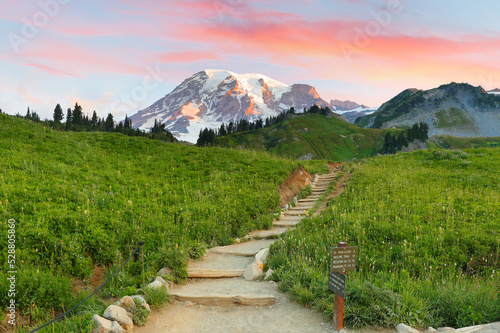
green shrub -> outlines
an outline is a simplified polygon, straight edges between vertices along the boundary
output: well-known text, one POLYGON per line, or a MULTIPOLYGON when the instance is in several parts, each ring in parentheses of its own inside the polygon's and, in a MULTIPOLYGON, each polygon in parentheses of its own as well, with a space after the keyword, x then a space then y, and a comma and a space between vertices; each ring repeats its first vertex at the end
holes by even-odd
POLYGON ((402 297, 388 289, 383 289, 376 286, 369 282, 366 282, 349 290, 346 297, 344 318, 353 328, 357 328, 369 326, 378 327, 392 327, 398 324, 398 319, 397 315, 394 311, 400 306, 402 297))
POLYGON ((135 307, 132 311, 132 317, 134 324, 140 326, 144 326, 147 320, 147 319, 151 312, 142 306, 142 304, 139 300, 135 299, 134 298, 135 307))
POLYGON ((146 302, 154 309, 158 309, 160 308, 166 303, 170 300, 167 290, 165 286, 161 286, 160 288, 150 288, 148 287, 143 290, 144 292, 146 302))
POLYGON ((171 275, 173 279, 173 282, 178 283, 183 281, 188 278, 187 271, 188 257, 188 253, 185 248, 181 247, 180 248, 177 244, 175 245, 161 248, 157 253, 156 268, 159 269, 166 267, 170 268, 172 270, 171 275))

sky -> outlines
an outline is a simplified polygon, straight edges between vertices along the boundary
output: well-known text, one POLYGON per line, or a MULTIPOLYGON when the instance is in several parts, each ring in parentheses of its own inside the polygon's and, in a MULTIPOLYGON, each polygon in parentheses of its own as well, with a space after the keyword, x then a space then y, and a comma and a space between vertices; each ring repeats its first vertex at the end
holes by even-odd
POLYGON ((89 115, 95 110, 102 118, 111 112, 117 120, 147 107, 170 92, 185 79, 204 69, 222 69, 240 73, 260 73, 287 84, 304 83, 313 85, 323 99, 351 100, 370 106, 379 106, 406 88, 430 89, 451 82, 466 82, 489 90, 500 87, 500 25, 498 19, 500 4, 497 0, 300 0, 293 1, 273 0, 24 0, 11 1, 2 0, 0 16, 0 109, 9 114, 25 114, 28 106, 43 118, 51 119, 55 104, 60 103, 64 110, 78 102, 89 115))

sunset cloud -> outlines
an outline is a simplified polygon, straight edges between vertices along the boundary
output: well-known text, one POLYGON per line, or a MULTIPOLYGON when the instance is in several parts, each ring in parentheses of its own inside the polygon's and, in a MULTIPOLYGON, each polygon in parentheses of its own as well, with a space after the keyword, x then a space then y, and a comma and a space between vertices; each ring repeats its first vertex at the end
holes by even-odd
MULTIPOLYGON (((403 1, 400 10, 390 14, 387 2, 374 0, 300 1, 296 2, 251 0, 173 0, 169 1, 151 0, 140 1, 124 0, 73 2, 61 6, 57 13, 30 38, 23 35, 26 26, 41 9, 39 3, 23 0, 13 5, 6 5, 0 14, 0 31, 5 37, 15 33, 26 40, 16 53, 8 42, 0 46, 0 58, 7 75, 19 83, 44 77, 44 91, 38 91, 37 85, 30 85, 30 96, 46 96, 42 98, 25 98, 25 103, 36 103, 39 109, 53 109, 44 105, 44 100, 57 100, 57 96, 71 94, 72 101, 80 98, 104 113, 110 110, 105 101, 111 91, 118 96, 145 77, 146 67, 161 65, 168 73, 161 89, 171 89, 185 78, 205 68, 220 68, 241 72, 260 72, 287 83, 314 82, 324 98, 353 98, 362 103, 380 104, 408 85, 425 88, 452 80, 487 85, 492 90, 500 79, 500 29, 491 6, 497 6, 492 0, 488 0, 474 11, 446 0, 438 3, 429 1, 415 2, 403 1), (63 93, 59 90, 65 80, 71 80, 71 89, 63 93), (357 87, 356 92, 346 91, 345 87, 357 87), (448 11, 446 16, 437 14, 444 8, 448 11), (468 12, 468 20, 463 20, 463 10, 468 12)), ((151 103, 169 91, 156 92, 142 103, 151 103)), ((29 92, 19 90, 19 101, 29 92)), ((13 84, 0 78, 0 85, 13 84)))

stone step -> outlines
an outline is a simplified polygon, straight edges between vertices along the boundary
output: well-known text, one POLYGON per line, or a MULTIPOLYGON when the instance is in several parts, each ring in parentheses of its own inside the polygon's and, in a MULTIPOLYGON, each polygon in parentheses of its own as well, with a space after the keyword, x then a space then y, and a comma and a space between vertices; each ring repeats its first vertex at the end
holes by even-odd
POLYGON ((223 279, 189 280, 185 285, 174 285, 169 291, 172 298, 181 302, 188 301, 204 305, 215 306, 236 306, 240 305, 267 306, 274 304, 274 299, 275 287, 267 282, 259 282, 249 281, 239 278, 223 278, 223 279))
POLYGON ((262 240, 253 240, 245 242, 238 244, 232 244, 232 245, 216 247, 209 249, 210 252, 214 253, 227 254, 241 256, 253 256, 259 252, 262 248, 266 248, 270 246, 275 240, 269 239, 264 239, 262 240))
POLYGON ((331 184, 329 183, 326 185, 324 185, 311 187, 311 191, 314 191, 312 192, 322 190, 326 191, 328 189, 328 185, 331 184))
POLYGON ((274 222, 299 222, 301 221, 303 217, 302 216, 294 215, 286 215, 284 216, 283 216, 278 220, 274 222))
POLYGON ((317 201, 316 199, 312 198, 304 198, 306 199, 302 199, 298 200, 298 203, 308 203, 317 201))
POLYGON ((314 201, 305 202, 303 201, 298 201, 296 205, 291 207, 290 209, 297 209, 302 208, 309 209, 313 207, 314 205, 314 201))
POLYGON ((290 207, 287 211, 301 210, 306 210, 306 211, 310 209, 311 208, 313 208, 314 204, 310 203, 303 203, 305 204, 297 205, 294 207, 290 207))
POLYGON ((195 269, 187 268, 188 278, 223 278, 242 277, 246 269, 227 270, 205 269, 195 269))
POLYGON ((214 294, 214 293, 202 295, 188 295, 173 293, 170 296, 174 299, 181 302, 188 301, 208 306, 270 306, 274 305, 275 301, 275 297, 272 295, 253 295, 255 294, 247 295, 242 294, 238 295, 232 295, 214 294))
POLYGON ((288 227, 295 226, 301 222, 299 221, 277 221, 273 222, 273 225, 279 227, 288 227))
POLYGON ((305 210, 301 209, 303 210, 289 210, 284 212, 284 216, 306 216, 306 215, 308 211, 309 210, 305 210))
POLYGON ((243 270, 254 261, 254 256, 242 256, 224 253, 218 253, 210 250, 199 260, 188 260, 188 269, 194 272, 197 270, 218 270, 223 271, 227 270, 232 271, 239 270, 243 270))
POLYGON ((287 231, 287 228, 272 228, 268 230, 262 230, 254 231, 248 234, 245 238, 256 239, 272 239, 277 237, 287 231))

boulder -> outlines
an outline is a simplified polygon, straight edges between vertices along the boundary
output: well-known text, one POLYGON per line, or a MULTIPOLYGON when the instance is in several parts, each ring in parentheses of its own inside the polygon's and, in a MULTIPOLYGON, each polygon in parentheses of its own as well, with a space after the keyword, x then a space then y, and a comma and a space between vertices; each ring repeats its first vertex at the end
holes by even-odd
POLYGON ((255 256, 255 258, 263 263, 265 263, 268 256, 270 252, 270 249, 268 248, 263 248, 265 249, 261 249, 255 256))
POLYGON ((132 310, 136 308, 136 306, 133 299, 129 296, 124 296, 118 301, 114 304, 120 307, 125 309, 127 312, 131 312, 132 310))
POLYGON ((163 276, 167 276, 167 275, 171 274, 172 270, 170 268, 166 267, 165 267, 161 269, 157 272, 157 275, 163 276))
POLYGON ((149 288, 160 288, 164 285, 159 281, 156 280, 152 282, 145 287, 149 288))
POLYGON ((270 269, 265 273, 264 280, 266 280, 270 279, 270 278, 274 272, 272 269, 270 269))
POLYGON ((92 317, 93 321, 97 323, 98 327, 91 332, 92 333, 122 333, 127 332, 122 328, 117 321, 111 321, 100 316, 96 314, 92 317))
POLYGON ((255 262, 247 266, 247 267, 243 275, 243 276, 246 280, 251 281, 255 280, 264 273, 261 267, 263 267, 261 262, 259 260, 260 264, 256 262, 255 262))
POLYGON ((442 328, 438 328, 437 331, 440 332, 450 332, 455 330, 454 328, 450 327, 440 327, 442 328))
POLYGON ((134 327, 132 318, 129 316, 126 310, 118 306, 114 305, 110 305, 105 311, 103 315, 103 317, 107 319, 112 321, 116 321, 128 332, 133 332, 134 327))
POLYGON ((411 327, 401 323, 402 324, 398 324, 396 327, 398 333, 419 333, 419 331, 411 327))
POLYGON ((430 326, 429 326, 426 331, 426 332, 430 333, 434 333, 438 331, 434 328, 430 326))
POLYGON ((160 276, 159 276, 154 280, 160 282, 162 285, 166 287, 167 290, 167 292, 172 285, 172 282, 168 281, 167 281, 160 276))
POLYGON ((138 300, 142 307, 148 310, 149 311, 151 311, 151 309, 149 305, 142 296, 138 295, 134 295, 130 297, 134 300, 138 300))

